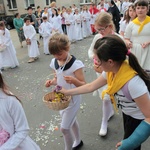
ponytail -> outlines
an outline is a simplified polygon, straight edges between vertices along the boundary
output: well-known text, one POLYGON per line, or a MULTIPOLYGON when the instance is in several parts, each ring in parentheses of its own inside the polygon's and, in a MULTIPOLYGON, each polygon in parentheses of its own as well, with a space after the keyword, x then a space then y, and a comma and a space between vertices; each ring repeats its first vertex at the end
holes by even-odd
POLYGON ((129 65, 134 69, 143 80, 145 83, 147 87, 149 92, 150 92, 150 76, 140 65, 137 59, 134 54, 130 53, 131 54, 128 54, 129 65))

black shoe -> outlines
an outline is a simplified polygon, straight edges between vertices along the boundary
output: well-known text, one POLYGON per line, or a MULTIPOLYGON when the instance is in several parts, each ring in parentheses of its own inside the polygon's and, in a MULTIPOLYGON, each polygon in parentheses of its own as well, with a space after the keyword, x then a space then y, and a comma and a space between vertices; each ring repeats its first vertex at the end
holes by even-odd
POLYGON ((75 147, 72 148, 72 150, 76 150, 80 149, 83 145, 83 141, 81 140, 80 144, 75 147))

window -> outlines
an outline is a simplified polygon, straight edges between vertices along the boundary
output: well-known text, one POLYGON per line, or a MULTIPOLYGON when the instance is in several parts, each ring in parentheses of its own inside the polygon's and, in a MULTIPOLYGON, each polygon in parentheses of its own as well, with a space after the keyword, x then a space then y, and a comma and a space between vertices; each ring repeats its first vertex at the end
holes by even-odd
POLYGON ((8 5, 9 9, 16 9, 17 7, 16 0, 8 0, 8 5))
POLYGON ((54 1, 56 2, 56 0, 51 0, 46 0, 46 5, 50 5, 50 3, 52 3, 54 1))
POLYGON ((5 12, 3 0, 0 0, 0 14, 4 14, 5 12))
POLYGON ((32 6, 30 7, 35 7, 35 5, 34 0, 25 0, 26 7, 32 6))
POLYGON ((84 3, 84 4, 93 2, 93 0, 80 0, 80 4, 84 3))

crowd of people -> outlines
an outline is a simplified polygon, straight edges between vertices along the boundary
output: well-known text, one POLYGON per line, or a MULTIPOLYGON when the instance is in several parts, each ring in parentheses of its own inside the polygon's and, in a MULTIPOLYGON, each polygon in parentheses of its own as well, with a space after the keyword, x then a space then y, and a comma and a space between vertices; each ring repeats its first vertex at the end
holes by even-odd
MULTIPOLYGON (((50 8, 45 7, 43 11, 41 9, 39 5, 34 15, 32 7, 27 8, 28 13, 23 20, 17 12, 14 22, 22 48, 22 43, 25 39, 28 46, 29 63, 34 62, 39 56, 39 42, 35 35, 39 32, 39 38, 43 38, 43 53, 47 55, 53 55, 54 57, 50 63, 50 67, 55 71, 55 78, 46 81, 45 86, 49 87, 53 85, 58 85, 62 87, 59 92, 63 93, 66 95, 72 95, 71 101, 68 107, 60 112, 62 119, 60 127, 64 140, 65 146, 65 150, 77 150, 83 146, 83 141, 81 140, 79 126, 76 117, 78 111, 80 107, 81 94, 88 93, 98 90, 100 97, 102 100, 102 120, 99 132, 99 136, 106 136, 107 134, 108 120, 114 115, 114 110, 118 112, 117 104, 122 111, 124 128, 124 136, 122 141, 116 144, 116 148, 119 150, 141 150, 141 144, 150 136, 150 78, 148 74, 150 70, 150 29, 150 17, 148 16, 149 8, 148 1, 144 0, 130 1, 126 0, 122 3, 118 0, 110 0, 106 1, 102 0, 98 5, 93 4, 88 8, 85 4, 80 10, 74 5, 66 9, 63 5, 61 12, 56 6, 56 2, 52 2, 50 8), (73 55, 70 54, 70 43, 84 39, 92 34, 96 34, 88 51, 89 58, 93 60, 94 70, 97 75, 97 79, 90 83, 86 84, 83 70, 84 64, 73 55)), ((5 135, 5 140, 4 139, 0 146, 0 150, 8 149, 9 145, 13 149, 22 146, 22 150, 27 148, 20 142, 23 141, 28 143, 37 150, 40 148, 27 136, 28 124, 21 125, 17 126, 16 123, 17 115, 14 115, 12 106, 17 107, 18 112, 23 116, 24 120, 26 120, 25 116, 16 96, 15 96, 7 89, 2 77, 2 73, 0 73, 0 102, 2 106, 4 105, 3 109, 0 113, 0 120, 2 117, 2 124, 0 121, 0 141, 3 137, 1 135, 5 135), (9 120, 10 116, 4 113, 10 108, 13 114, 11 130, 5 127, 6 122, 4 116, 6 115, 9 120), (15 146, 10 144, 13 139, 17 141, 17 137, 20 141, 15 143, 15 146), (13 125, 19 129, 13 128, 13 125)), ((5 27, 4 23, 0 21, 0 69, 7 67, 13 68, 19 65, 16 55, 16 51, 10 37, 10 33, 5 27)))

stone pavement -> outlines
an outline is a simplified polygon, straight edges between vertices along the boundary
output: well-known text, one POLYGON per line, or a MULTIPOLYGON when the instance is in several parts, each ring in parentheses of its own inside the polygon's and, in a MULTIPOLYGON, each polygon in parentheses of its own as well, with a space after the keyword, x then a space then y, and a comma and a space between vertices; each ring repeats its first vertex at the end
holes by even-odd
MULTIPOLYGON (((45 81, 49 78, 53 78, 51 77, 52 71, 49 67, 50 61, 52 58, 52 56, 44 55, 43 52, 43 43, 40 39, 41 46, 40 47, 40 58, 36 62, 29 64, 27 63, 28 59, 27 51, 27 47, 25 41, 23 44, 23 48, 20 48, 19 42, 17 34, 15 30, 10 30, 12 39, 17 52, 17 55, 20 65, 18 68, 4 70, 3 74, 7 83, 11 88, 12 91, 22 100, 24 109, 31 129, 30 134, 31 138, 35 140, 42 150, 63 150, 64 148, 63 138, 61 132, 59 131, 60 119, 58 111, 54 111, 49 109, 42 101, 42 97, 48 92, 52 90, 51 88, 46 89, 44 86, 45 81)), ((82 150, 115 150, 115 144, 122 139, 123 136, 122 117, 121 113, 115 114, 113 118, 109 122, 108 135, 102 138, 98 134, 102 115, 101 108, 101 101, 98 96, 93 97, 92 94, 85 94, 82 101, 78 115, 78 119, 80 127, 81 133, 81 137, 84 143, 82 150)), ((85 65, 84 72, 86 77, 86 81, 89 82, 95 79, 96 77, 95 73, 92 68, 92 62, 88 58, 87 52, 93 37, 92 36, 81 41, 71 44, 71 54, 75 55, 78 59, 82 60, 85 65)), ((143 150, 149 150, 150 142, 150 138, 143 145, 143 150)))

